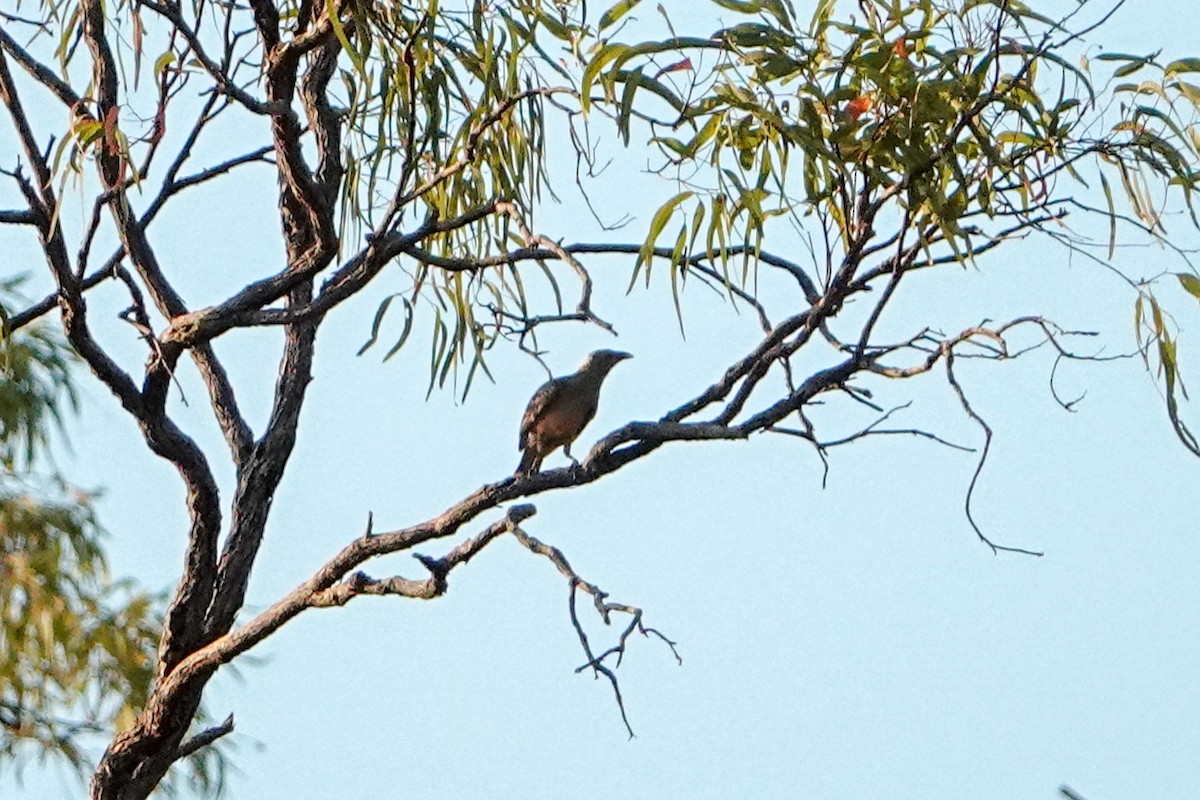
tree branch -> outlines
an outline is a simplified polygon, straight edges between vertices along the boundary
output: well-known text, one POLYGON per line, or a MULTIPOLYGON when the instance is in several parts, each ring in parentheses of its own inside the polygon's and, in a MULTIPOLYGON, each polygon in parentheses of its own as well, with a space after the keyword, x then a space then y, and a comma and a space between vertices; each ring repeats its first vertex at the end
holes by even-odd
POLYGON ((209 75, 222 93, 232 98, 254 114, 271 115, 287 112, 286 104, 279 102, 264 102, 254 97, 234 83, 221 66, 208 55, 195 31, 186 22, 176 7, 153 0, 139 0, 139 5, 149 9, 165 19, 184 37, 196 60, 209 75))
POLYGON ((624 724, 631 739, 635 735, 630 724, 614 669, 619 667, 627 650, 629 638, 635 631, 647 637, 653 635, 669 647, 678 664, 683 665, 675 643, 657 630, 644 626, 642 609, 628 605, 608 602, 609 594, 594 584, 585 580, 573 569, 560 549, 544 543, 516 527, 512 532, 517 541, 532 552, 548 559, 569 580, 569 615, 588 662, 576 669, 577 673, 590 669, 598 676, 602 676, 609 681, 624 724), (576 610, 576 596, 579 589, 592 596, 594 605, 605 625, 611 625, 611 614, 616 613, 628 614, 631 620, 619 637, 617 643, 597 656, 592 649, 576 610), (616 664, 610 668, 605 662, 614 656, 616 664))
POLYGON ((993 436, 993 431, 983 418, 973 409, 955 375, 953 370, 954 354, 953 348, 945 347, 945 362, 947 379, 968 416, 984 431, 985 441, 976 468, 973 473, 964 502, 964 508, 968 521, 980 540, 990 548, 994 554, 1004 551, 1042 557, 1044 552, 996 544, 982 532, 972 513, 971 502, 978 480, 988 457, 993 436))
POLYGON ((0 224, 36 225, 37 219, 36 215, 31 211, 27 210, 0 210, 0 224))
POLYGON ((50 69, 35 59, 10 36, 4 29, 0 26, 0 49, 6 52, 36 80, 52 92, 65 105, 71 108, 76 108, 80 103, 80 97, 66 82, 61 79, 50 69))
MULTIPOLYGON (((418 554, 414 556, 431 573, 428 578, 418 581, 395 577, 376 581, 360 571, 352 573, 349 577, 326 589, 314 592, 306 605, 314 608, 344 605, 355 597, 362 595, 395 595, 427 600, 442 596, 448 590, 447 576, 454 569, 468 562, 494 540, 505 533, 519 531, 519 524, 534 515, 537 510, 531 503, 510 507, 505 518, 492 524, 479 534, 461 543, 444 556, 436 559, 418 554)), ((365 536, 371 537, 371 521, 365 536)))
POLYGON ((234 716, 231 712, 222 723, 204 730, 182 743, 174 755, 174 761, 182 760, 217 741, 234 730, 234 716))

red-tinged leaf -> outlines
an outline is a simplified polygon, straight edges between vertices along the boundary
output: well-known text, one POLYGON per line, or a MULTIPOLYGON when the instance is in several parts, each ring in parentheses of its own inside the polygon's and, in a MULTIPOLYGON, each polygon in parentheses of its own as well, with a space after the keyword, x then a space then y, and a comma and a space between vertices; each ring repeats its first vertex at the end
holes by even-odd
POLYGON ((133 20, 133 44, 134 66, 134 88, 137 89, 140 76, 144 36, 144 27, 139 14, 135 12, 132 16, 133 20))
POLYGON ((893 53, 898 57, 902 59, 907 59, 909 52, 905 38, 901 37, 894 42, 892 48, 893 53))
POLYGON ((866 95, 861 95, 848 102, 846 106, 846 112, 853 120, 857 120, 861 115, 870 111, 874 104, 872 98, 866 95))
POLYGON ((655 74, 656 78, 660 77, 665 74, 673 72, 688 71, 693 71, 694 67, 690 59, 685 57, 684 59, 673 63, 662 68, 655 74))

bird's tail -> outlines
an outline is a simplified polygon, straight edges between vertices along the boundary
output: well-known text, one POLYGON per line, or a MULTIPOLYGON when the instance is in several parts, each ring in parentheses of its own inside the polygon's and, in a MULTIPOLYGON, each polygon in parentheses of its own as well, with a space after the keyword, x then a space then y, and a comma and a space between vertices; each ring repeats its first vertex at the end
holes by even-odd
POLYGON ((521 460, 514 474, 518 475, 525 475, 538 470, 540 466, 540 461, 534 448, 527 448, 523 451, 521 460))

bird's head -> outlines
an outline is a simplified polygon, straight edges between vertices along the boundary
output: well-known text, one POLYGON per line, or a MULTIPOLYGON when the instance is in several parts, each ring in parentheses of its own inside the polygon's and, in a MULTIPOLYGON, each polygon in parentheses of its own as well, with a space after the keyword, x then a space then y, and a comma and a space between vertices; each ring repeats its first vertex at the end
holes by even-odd
POLYGON ((606 375, 618 362, 632 357, 630 353, 606 349, 590 352, 580 371, 595 372, 606 375))

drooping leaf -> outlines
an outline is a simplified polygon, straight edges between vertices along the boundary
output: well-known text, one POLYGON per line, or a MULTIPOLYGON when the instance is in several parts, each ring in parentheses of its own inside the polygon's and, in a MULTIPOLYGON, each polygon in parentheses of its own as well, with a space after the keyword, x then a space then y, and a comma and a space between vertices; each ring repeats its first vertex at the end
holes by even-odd
POLYGON ((640 0, 620 0, 618 2, 606 10, 602 15, 598 24, 598 30, 602 31, 612 26, 642 1, 640 0))

